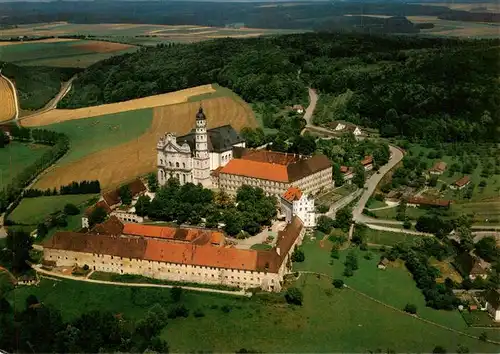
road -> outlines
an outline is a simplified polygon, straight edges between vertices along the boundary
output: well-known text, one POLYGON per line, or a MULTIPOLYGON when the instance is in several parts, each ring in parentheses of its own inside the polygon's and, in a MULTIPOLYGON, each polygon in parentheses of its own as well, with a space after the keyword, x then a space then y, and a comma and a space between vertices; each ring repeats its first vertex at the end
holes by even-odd
POLYGON ((369 218, 362 214, 368 200, 374 192, 377 186, 387 172, 388 172, 397 164, 402 160, 404 155, 401 150, 391 145, 389 145, 390 152, 392 153, 392 157, 389 162, 381 167, 378 172, 374 174, 366 181, 365 185, 365 189, 360 199, 353 210, 353 219, 355 222, 368 223, 374 220, 379 220, 377 219, 369 218))
POLYGON ((308 89, 309 97, 309 106, 307 107, 303 118, 306 120, 306 127, 313 126, 312 121, 313 114, 317 104, 318 96, 315 90, 311 88, 308 89))

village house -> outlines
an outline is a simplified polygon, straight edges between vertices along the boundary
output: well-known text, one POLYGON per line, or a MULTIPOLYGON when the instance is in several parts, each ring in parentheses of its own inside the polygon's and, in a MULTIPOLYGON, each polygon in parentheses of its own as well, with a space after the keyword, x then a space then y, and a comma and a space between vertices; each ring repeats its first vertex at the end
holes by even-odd
POLYGON ((295 216, 277 236, 276 244, 271 250, 248 250, 224 246, 216 236, 214 245, 213 231, 208 231, 204 234, 210 235, 207 243, 198 244, 198 231, 191 232, 164 230, 157 230, 138 228, 145 225, 125 224, 122 236, 106 235, 97 235, 89 233, 59 232, 44 242, 44 263, 59 267, 88 266, 91 270, 124 274, 134 274, 159 279, 183 282, 194 282, 202 284, 220 284, 239 287, 245 289, 258 287, 266 291, 281 291, 284 276, 291 272, 291 256, 296 246, 301 244, 306 231, 300 218, 295 216), (177 238, 177 232, 190 240, 182 242, 177 238))
POLYGON ((362 130, 357 126, 349 122, 339 121, 335 121, 330 123, 329 122, 329 126, 333 128, 335 131, 339 132, 343 132, 348 133, 346 132, 352 133, 355 137, 359 137, 363 134, 362 130))
POLYGON ((468 186, 470 183, 471 182, 469 176, 463 176, 463 177, 454 182, 451 186, 450 184, 450 188, 456 190, 460 190, 468 186))
POLYGON ((486 302, 486 308, 489 314, 490 314, 494 321, 500 321, 500 295, 498 291, 499 290, 495 290, 491 289, 491 290, 486 291, 484 295, 484 298, 486 302))
POLYGON ((444 173, 446 169, 447 165, 445 162, 441 161, 440 162, 436 162, 433 167, 429 170, 429 173, 432 175, 440 175, 444 173))
POLYGON ((234 148, 234 159, 219 170, 212 176, 219 188, 234 196, 238 189, 243 185, 262 188, 265 193, 279 197, 287 191, 292 185, 297 187, 305 194, 315 194, 324 189, 333 187, 332 172, 332 163, 326 156, 322 155, 307 156, 262 150, 234 148))
POLYGON ((305 112, 303 111, 305 111, 303 106, 301 105, 293 105, 292 109, 298 113, 301 114, 305 112))
POLYGON ((361 161, 361 165, 364 167, 365 171, 369 171, 373 169, 373 158, 370 154, 370 156, 365 156, 365 158, 361 161))
POLYGON ((343 179, 348 183, 351 183, 351 181, 354 176, 354 171, 352 167, 342 166, 340 167, 340 171, 343 175, 343 179))
POLYGON ((478 278, 486 279, 489 274, 489 265, 481 259, 477 257, 469 252, 463 252, 455 257, 453 264, 462 275, 463 277, 467 277, 473 281, 478 278))
POLYGON ((390 262, 387 258, 385 258, 385 257, 381 259, 378 264, 377 267, 379 269, 385 270, 390 262))
POLYGON ((408 207, 430 207, 449 208, 451 204, 451 201, 447 200, 437 199, 432 199, 421 197, 412 197, 408 199, 407 204, 408 207))
POLYGON ((119 208, 122 206, 120 195, 119 188, 110 191, 102 195, 96 204, 86 209, 82 218, 82 228, 89 228, 89 217, 95 208, 99 207, 105 210, 108 215, 113 215, 124 222, 132 222, 139 223, 143 222, 143 217, 136 215, 134 206, 140 196, 147 193, 147 189, 143 182, 138 178, 126 185, 130 190, 132 197, 132 204, 130 208, 123 209, 119 208))
POLYGON ((280 198, 280 209, 283 216, 284 214, 286 222, 290 222, 294 216, 298 216, 306 227, 311 228, 316 226, 314 199, 307 196, 297 187, 291 186, 280 198))

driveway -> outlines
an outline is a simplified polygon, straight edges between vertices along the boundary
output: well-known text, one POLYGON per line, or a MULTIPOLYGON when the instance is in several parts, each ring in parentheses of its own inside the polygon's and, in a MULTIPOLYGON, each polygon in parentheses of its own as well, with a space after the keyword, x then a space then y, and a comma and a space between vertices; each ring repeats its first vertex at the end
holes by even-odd
POLYGON ((271 231, 268 231, 268 228, 266 228, 262 231, 256 235, 243 240, 233 239, 235 238, 228 238, 236 243, 236 248, 243 249, 250 249, 254 244, 258 244, 263 243, 267 240, 267 237, 271 235, 275 237, 271 245, 272 245, 276 242, 276 238, 278 231, 282 231, 286 225, 286 221, 276 221, 271 227, 271 231))

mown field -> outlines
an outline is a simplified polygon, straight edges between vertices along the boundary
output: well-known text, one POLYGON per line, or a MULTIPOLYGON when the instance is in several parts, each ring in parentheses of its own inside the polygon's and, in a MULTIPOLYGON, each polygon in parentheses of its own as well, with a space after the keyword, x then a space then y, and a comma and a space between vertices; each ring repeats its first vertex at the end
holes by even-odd
POLYGON ((69 195, 47 196, 32 198, 24 198, 19 205, 10 215, 9 219, 19 224, 33 225, 34 226, 48 218, 52 213, 63 210, 65 205, 69 203, 73 204, 77 206, 83 205, 87 201, 96 196, 92 194, 84 194, 80 195, 69 195))
POLYGON ((0 78, 0 106, 3 108, 0 112, 0 122, 6 121, 14 118, 16 110, 15 103, 15 99, 13 91, 7 80, 1 77, 0 78))
POLYGON ((401 242, 410 241, 420 237, 424 237, 426 236, 421 236, 403 233, 397 232, 391 232, 371 229, 367 228, 365 232, 366 242, 372 244, 393 246, 397 243, 401 242))
MULTIPOLYGON (((195 126, 195 115, 201 103, 192 102, 156 107, 152 111, 148 109, 98 117, 68 121, 64 123, 49 125, 50 129, 68 133, 72 140, 72 146, 70 151, 52 170, 47 173, 36 183, 35 187, 43 189, 57 187, 70 183, 74 180, 99 180, 102 188, 106 189, 154 170, 156 165, 156 144, 159 138, 168 132, 174 132, 179 135, 187 133, 195 126)), ((208 129, 230 123, 238 131, 247 126, 255 127, 257 125, 251 108, 240 99, 235 99, 223 96, 205 100, 202 102, 207 118, 208 129)), ((30 118, 23 123, 30 122, 30 118)), ((182 96, 186 100, 188 96, 182 96)))
POLYGON ((63 40, 44 41, 40 42, 29 41, 20 43, 15 41, 13 46, 10 42, 0 42, 0 57, 2 61, 11 62, 19 65, 44 66, 77 67, 82 68, 109 57, 137 50, 137 47, 127 44, 88 40, 63 40))
POLYGON ((20 172, 26 167, 37 160, 41 155, 49 149, 49 146, 30 144, 26 144, 18 142, 12 142, 5 147, 0 149, 0 188, 7 186, 13 179, 20 172))

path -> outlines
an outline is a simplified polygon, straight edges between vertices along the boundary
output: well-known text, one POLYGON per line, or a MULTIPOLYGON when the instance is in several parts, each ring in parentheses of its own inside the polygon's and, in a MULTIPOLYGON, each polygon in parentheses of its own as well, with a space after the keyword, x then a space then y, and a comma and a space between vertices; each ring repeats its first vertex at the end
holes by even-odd
POLYGON ((19 115, 19 104, 17 92, 13 83, 11 80, 3 75, 0 69, 0 76, 7 81, 13 93, 14 98, 15 110, 15 117, 12 119, 8 121, 3 122, 3 123, 7 123, 11 121, 17 122, 19 115))
POLYGON ((312 121, 313 114, 317 104, 318 96, 315 90, 311 88, 308 88, 309 98, 309 105, 306 109, 305 113, 303 117, 306 121, 306 127, 313 126, 312 121))
POLYGON ((433 236, 433 234, 429 233, 428 233, 406 229, 393 228, 385 226, 376 225, 372 224, 365 224, 368 228, 376 230, 392 232, 398 233, 402 233, 414 235, 425 236, 433 236))
MULTIPOLYGON (((412 317, 416 319, 435 326, 455 333, 460 335, 469 337, 474 339, 481 340, 478 336, 463 332, 450 327, 445 326, 441 324, 428 320, 417 315, 413 315, 391 305, 387 304, 364 293, 344 283, 344 288, 350 289, 360 295, 387 308, 397 312, 404 315, 412 317)), ((299 274, 310 274, 322 276, 326 277, 333 280, 333 277, 327 274, 309 271, 298 271, 299 274)), ((496 344, 500 344, 500 342, 492 340, 487 339, 486 342, 496 344)))
POLYGON ((179 287, 186 290, 202 292, 215 293, 238 296, 252 297, 252 293, 248 293, 243 290, 237 291, 233 291, 214 289, 172 285, 160 284, 136 283, 126 283, 120 282, 106 281, 91 279, 87 279, 79 277, 67 275, 63 275, 55 272, 49 271, 42 269, 40 265, 35 265, 31 267, 37 272, 44 275, 48 275, 53 277, 86 282, 100 284, 121 286, 138 287, 147 287, 164 288, 168 288, 179 287))

